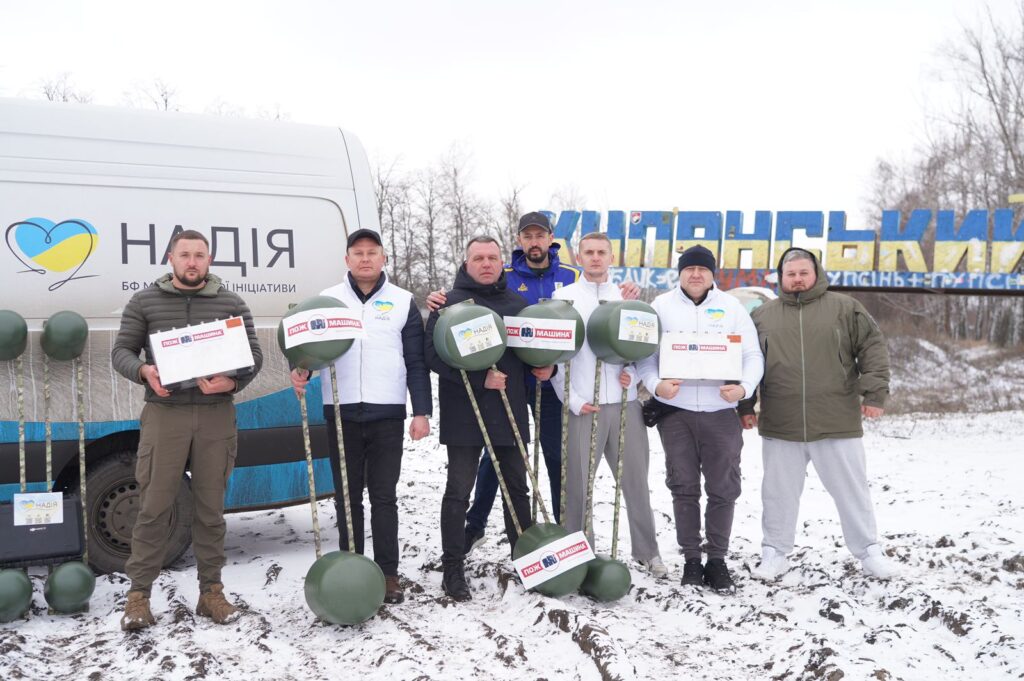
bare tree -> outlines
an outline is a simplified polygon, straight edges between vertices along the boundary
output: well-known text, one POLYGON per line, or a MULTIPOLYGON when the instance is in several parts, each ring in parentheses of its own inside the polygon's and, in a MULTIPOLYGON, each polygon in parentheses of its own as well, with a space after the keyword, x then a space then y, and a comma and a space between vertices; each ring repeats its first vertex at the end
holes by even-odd
POLYGON ((470 188, 470 155, 460 145, 453 145, 441 161, 439 174, 442 184, 442 203, 449 221, 448 225, 450 256, 452 262, 461 262, 463 249, 470 238, 475 234, 492 232, 489 207, 470 188))
POLYGON ((91 103, 93 99, 92 93, 80 90, 73 84, 70 73, 64 72, 52 79, 41 81, 40 88, 43 95, 48 101, 59 102, 91 103))
POLYGON ((524 189, 522 185, 511 184, 507 189, 505 193, 499 197, 497 211, 498 215, 493 236, 501 243, 503 253, 511 253, 517 244, 518 221, 523 212, 521 201, 521 196, 524 189))
MULTIPOLYGON (((870 203, 876 213, 891 207, 906 213, 914 209, 939 206, 953 209, 960 220, 968 210, 982 206, 1006 207, 1009 195, 1024 190, 1024 0, 1018 1, 1016 22, 998 22, 989 9, 977 26, 965 26, 961 37, 944 48, 946 74, 951 77, 961 97, 958 106, 948 113, 936 115, 924 145, 906 162, 881 161, 875 171, 875 185, 870 203)), ((936 332, 957 339, 985 340, 1006 346, 1024 343, 1024 300, 1018 297, 951 296, 917 299, 907 295, 880 294, 875 302, 881 315, 905 319, 907 309, 918 309, 922 321, 930 320, 936 332)), ((1024 208, 1015 208, 1015 225, 1024 219, 1024 208)), ((932 240, 925 244, 926 253, 934 248, 932 240)), ((1024 271, 1023 263, 1017 263, 1017 273, 1024 271)))
POLYGON ((139 108, 152 107, 162 111, 181 111, 177 89, 161 78, 157 78, 148 84, 137 84, 130 90, 125 92, 124 101, 127 106, 139 108))

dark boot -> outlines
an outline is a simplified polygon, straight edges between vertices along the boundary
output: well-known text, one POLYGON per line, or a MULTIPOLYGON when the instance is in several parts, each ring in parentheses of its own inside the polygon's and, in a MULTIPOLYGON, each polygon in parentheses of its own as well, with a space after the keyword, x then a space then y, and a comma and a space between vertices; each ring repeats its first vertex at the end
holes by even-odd
POLYGON ((703 578, 704 583, 710 588, 718 593, 727 594, 735 593, 736 587, 732 579, 724 560, 720 558, 709 559, 704 569, 703 578))
POLYGON ((445 564, 443 573, 442 586, 443 592, 457 602, 464 602, 472 599, 470 590, 464 574, 464 566, 462 562, 445 564))
POLYGON ((404 600, 404 591, 401 586, 398 575, 385 575, 385 593, 384 602, 390 604, 401 604, 404 600))
POLYGON ((683 575, 681 585, 686 586, 702 586, 704 578, 704 570, 700 558, 685 560, 683 575))

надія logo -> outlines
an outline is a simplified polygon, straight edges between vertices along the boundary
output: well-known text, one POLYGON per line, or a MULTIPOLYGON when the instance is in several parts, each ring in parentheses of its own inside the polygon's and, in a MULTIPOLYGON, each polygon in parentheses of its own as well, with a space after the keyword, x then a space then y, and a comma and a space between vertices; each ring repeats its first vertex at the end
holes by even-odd
POLYGON ((51 284, 47 290, 54 291, 70 281, 98 275, 77 275, 98 245, 98 233, 90 223, 80 219, 69 219, 56 223, 46 218, 34 217, 9 224, 5 232, 5 241, 13 256, 28 269, 22 272, 31 272, 44 275, 49 272, 70 272, 67 276, 51 284))

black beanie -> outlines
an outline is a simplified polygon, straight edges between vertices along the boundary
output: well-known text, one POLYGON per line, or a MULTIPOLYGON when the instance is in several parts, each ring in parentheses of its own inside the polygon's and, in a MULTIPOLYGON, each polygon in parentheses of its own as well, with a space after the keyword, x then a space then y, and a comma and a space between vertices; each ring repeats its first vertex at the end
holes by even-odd
POLYGON ((704 267, 710 270, 713 275, 716 271, 716 261, 715 257, 711 251, 703 246, 699 245, 695 245, 685 250, 680 256, 678 263, 678 271, 690 266, 699 266, 704 267))

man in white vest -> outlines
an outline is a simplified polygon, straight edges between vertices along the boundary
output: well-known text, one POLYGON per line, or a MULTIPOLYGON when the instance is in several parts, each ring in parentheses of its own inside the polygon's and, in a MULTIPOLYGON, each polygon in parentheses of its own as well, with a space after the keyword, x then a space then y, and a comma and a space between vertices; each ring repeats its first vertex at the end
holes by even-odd
MULTIPOLYGON (((648 481, 649 463, 649 442, 637 396, 637 375, 634 367, 603 362, 599 399, 594 401, 596 357, 587 342, 571 361, 569 416, 566 456, 567 474, 565 491, 566 511, 563 521, 570 532, 582 531, 588 503, 587 489, 592 422, 597 419, 597 458, 603 453, 613 473, 617 468, 622 388, 628 388, 622 494, 625 502, 633 557, 656 578, 663 578, 668 574, 658 549, 648 481)), ((553 298, 571 301, 585 323, 601 300, 622 300, 621 289, 610 281, 609 274, 612 258, 611 244, 606 234, 596 232, 585 235, 579 242, 577 260, 583 269, 583 276, 575 283, 555 290, 553 298)), ((550 379, 560 400, 564 394, 564 365, 550 379)))
POLYGON ((637 364, 641 380, 654 394, 658 417, 657 424, 666 458, 666 484, 672 493, 677 541, 685 557, 682 585, 700 586, 704 584, 718 593, 735 593, 735 586, 725 562, 733 522, 735 503, 741 492, 742 427, 736 411, 737 402, 753 393, 762 376, 764 363, 753 321, 739 300, 715 287, 716 258, 710 250, 698 244, 682 252, 678 264, 680 286, 655 298, 653 305, 666 332, 692 332, 712 338, 739 334, 741 353, 740 375, 729 380, 699 380, 661 379, 659 370, 660 352, 637 364), (702 565, 701 526, 701 476, 707 493, 704 517, 708 561, 702 565))
MULTIPOLYGON (((336 361, 356 552, 364 551, 364 516, 362 502, 364 486, 370 499, 374 559, 386 577, 386 603, 401 603, 405 598, 398 574, 399 555, 397 497, 396 489, 400 474, 407 392, 411 399, 413 415, 408 431, 414 441, 429 435, 432 400, 429 373, 424 360, 424 322, 411 293, 390 283, 383 269, 386 259, 380 236, 373 230, 361 229, 349 235, 345 260, 349 270, 345 281, 320 293, 341 300, 346 306, 361 313, 366 338, 355 340, 349 350, 336 361)), ((338 444, 334 413, 334 391, 327 371, 321 373, 324 413, 331 452, 329 457, 333 475, 341 547, 346 550, 348 542, 338 462, 338 444)), ((303 392, 310 377, 308 371, 296 369, 290 374, 296 392, 303 392)))

